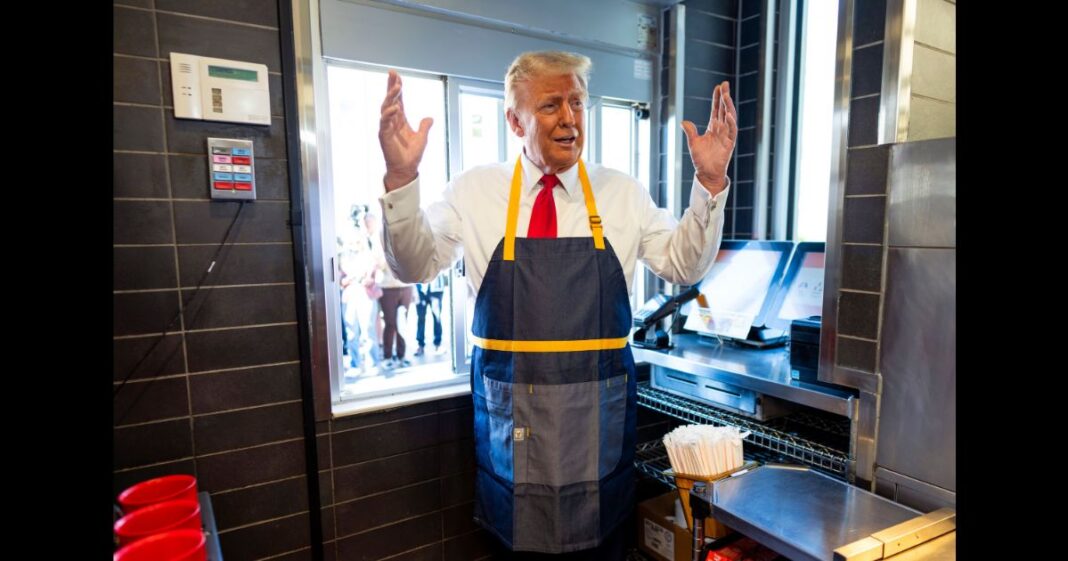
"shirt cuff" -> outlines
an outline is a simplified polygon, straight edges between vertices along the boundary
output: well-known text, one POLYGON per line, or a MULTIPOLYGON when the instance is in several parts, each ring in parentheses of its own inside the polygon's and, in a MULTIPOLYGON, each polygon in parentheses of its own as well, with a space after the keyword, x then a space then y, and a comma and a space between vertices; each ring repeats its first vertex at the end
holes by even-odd
POLYGON ((698 179, 695 173, 691 190, 690 207, 702 218, 702 222, 707 226, 707 218, 711 216, 713 212, 723 212, 731 185, 731 181, 729 177, 725 178, 726 184, 723 190, 718 193, 713 197, 698 179), (699 212, 703 208, 706 212, 699 212))
POLYGON ((379 198, 383 214, 383 219, 386 224, 394 224, 416 215, 420 207, 420 193, 418 175, 412 182, 397 189, 386 193, 379 198))

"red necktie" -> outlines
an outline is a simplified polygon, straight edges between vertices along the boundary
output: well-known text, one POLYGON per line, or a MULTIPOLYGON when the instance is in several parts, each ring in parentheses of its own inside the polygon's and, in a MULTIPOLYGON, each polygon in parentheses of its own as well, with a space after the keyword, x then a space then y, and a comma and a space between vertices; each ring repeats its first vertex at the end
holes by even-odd
POLYGON ((532 211, 527 238, 557 238, 557 231, 556 210, 553 195, 553 188, 561 183, 556 175, 544 175, 541 180, 543 188, 536 198, 532 211))

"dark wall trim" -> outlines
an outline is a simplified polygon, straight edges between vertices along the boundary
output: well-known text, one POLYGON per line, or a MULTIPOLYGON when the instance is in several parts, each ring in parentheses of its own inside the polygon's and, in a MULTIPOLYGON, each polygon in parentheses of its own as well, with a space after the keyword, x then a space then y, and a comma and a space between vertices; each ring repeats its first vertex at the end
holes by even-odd
POLYGON ((286 126, 286 146, 290 200, 290 225, 293 243, 294 277, 296 290, 298 342, 300 366, 305 461, 307 473, 306 481, 308 493, 311 555, 314 561, 322 561, 324 553, 322 538, 323 533, 318 470, 319 472, 311 361, 311 335, 309 327, 307 285, 305 259, 305 232, 303 224, 303 192, 301 184, 302 175, 298 118, 296 80, 297 72, 292 4, 290 0, 279 0, 279 16, 284 115, 286 126))

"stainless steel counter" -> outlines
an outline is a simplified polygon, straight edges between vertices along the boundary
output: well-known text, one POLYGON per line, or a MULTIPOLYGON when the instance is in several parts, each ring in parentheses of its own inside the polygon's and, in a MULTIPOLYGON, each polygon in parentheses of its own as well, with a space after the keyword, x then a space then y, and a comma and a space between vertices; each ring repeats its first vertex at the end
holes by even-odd
MULTIPOLYGON (((917 511, 804 467, 767 465, 715 483, 711 491, 699 496, 710 503, 713 516, 722 522, 794 561, 830 561, 835 558, 833 550, 922 515, 917 511)), ((950 533, 890 558, 896 561, 951 558, 955 556, 955 534, 950 533)))
POLYGON ((668 350, 657 350, 633 348, 634 360, 720 382, 847 417, 853 418, 855 397, 850 391, 802 382, 792 378, 789 360, 789 352, 787 348, 758 349, 742 348, 729 344, 721 344, 694 334, 683 334, 672 337, 676 347, 668 350))

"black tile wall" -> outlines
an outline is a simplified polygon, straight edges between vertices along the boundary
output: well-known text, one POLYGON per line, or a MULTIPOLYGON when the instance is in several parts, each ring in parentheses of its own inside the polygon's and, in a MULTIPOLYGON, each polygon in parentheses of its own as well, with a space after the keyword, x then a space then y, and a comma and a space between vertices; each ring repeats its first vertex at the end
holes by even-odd
POLYGON ((846 337, 839 337, 837 341, 836 352, 836 361, 839 365, 867 372, 875 373, 876 369, 877 344, 873 342, 854 339, 846 337))
POLYGON ((287 204, 255 202, 257 203, 245 203, 236 222, 233 222, 240 206, 235 202, 193 202, 179 201, 174 203, 175 227, 178 244, 217 244, 221 242, 231 223, 234 223, 229 239, 230 243, 289 242, 291 238, 287 223, 289 216, 289 209, 287 204))
POLYGON ((301 477, 290 479, 215 494, 212 498, 212 502, 217 528, 221 531, 250 524, 260 520, 275 519, 307 510, 307 486, 301 477))
POLYGON ((310 536, 297 337, 292 237, 288 225, 288 178, 281 67, 278 0, 238 0, 220 3, 207 0, 129 0, 114 6, 113 109, 114 308, 114 382, 131 377, 114 398, 114 482, 116 492, 138 481, 174 472, 197 475, 200 489, 211 493, 225 559, 310 559, 310 536), (180 52, 268 64, 273 123, 266 127, 175 120, 172 110, 169 53, 180 52), (255 139, 259 201, 247 206, 205 283, 211 287, 192 297, 238 205, 210 202, 206 181, 205 144, 209 134, 255 139), (186 299, 185 325, 177 321, 164 339, 158 336, 177 311, 180 298, 186 299))
POLYGON ((757 17, 741 21, 741 33, 742 41, 741 46, 745 47, 751 45, 760 43, 762 39, 761 32, 761 18, 757 17))
POLYGON ((114 201, 113 206, 113 243, 118 244, 162 244, 173 243, 171 211, 170 202, 143 201, 114 201))
POLYGON ((745 129, 754 127, 756 123, 757 111, 757 104, 754 102, 744 102, 741 100, 736 99, 736 109, 738 113, 738 125, 740 129, 745 129))
POLYGON ((124 293, 113 295, 113 334, 117 336, 130 335, 141 333, 160 333, 167 331, 177 330, 179 324, 175 320, 179 307, 177 291, 163 291, 161 292, 146 292, 124 293))
POLYGON ((755 156, 742 156, 736 155, 735 160, 732 164, 736 174, 735 179, 738 182, 753 181, 755 172, 755 156))
POLYGON ((391 423, 332 434, 333 461, 335 465, 346 465, 402 453, 434 445, 438 442, 438 415, 428 415, 391 423))
POLYGON ((841 288, 876 292, 881 291, 881 279, 883 247, 875 246, 842 245, 842 275, 841 288))
MULTIPOLYGON (((740 73, 746 73, 759 70, 759 64, 760 48, 758 43, 752 43, 747 46, 742 46, 739 50, 739 65, 740 73)), ((744 42, 747 38, 743 37, 744 42)))
POLYGON ((503 552, 499 549, 483 529, 478 531, 447 540, 444 545, 444 551, 443 560, 448 561, 456 561, 478 559, 503 552))
POLYGON ((300 514, 220 533, 219 538, 221 550, 226 561, 251 561, 307 547, 310 542, 308 514, 300 514))
POLYGON ((387 561, 441 561, 443 558, 442 547, 436 544, 434 544, 389 557, 387 561))
POLYGON ((159 105, 160 99, 159 66, 157 61, 125 57, 115 56, 113 66, 113 99, 117 102, 124 102, 159 105))
POLYGON ((380 559, 428 544, 441 541, 441 512, 430 514, 351 536, 338 539, 338 558, 348 561, 371 561, 380 559))
POLYGON ((177 288, 177 282, 175 248, 171 246, 155 246, 153 247, 119 247, 113 249, 113 274, 114 282, 113 286, 115 290, 136 290, 168 288, 177 288))
POLYGON ((146 422, 178 417, 189 416, 186 377, 141 381, 132 381, 123 386, 114 399, 113 408, 113 421, 116 426, 146 422))
POLYGON ((736 145, 736 150, 738 154, 754 154, 756 145, 756 129, 739 130, 736 145))
MULTIPOLYGON (((841 289, 839 293, 838 328, 840 334, 877 340, 882 286, 882 256, 885 250, 884 236, 886 213, 886 196, 857 197, 857 195, 885 195, 887 181, 888 145, 876 146, 880 124, 878 113, 881 101, 883 53, 887 4, 885 0, 855 2, 853 18, 852 80, 848 132, 847 168, 843 206, 842 244, 838 249, 841 253, 841 289), (850 290, 864 290, 871 294, 859 294, 850 290)), ((835 360, 837 364, 866 372, 876 372, 877 342, 838 337, 835 360)))
POLYGON ((855 99, 851 100, 848 133, 848 147, 869 146, 877 143, 879 122, 878 120, 880 97, 877 96, 855 99))
POLYGON ((119 197, 164 198, 168 196, 167 177, 164 157, 160 155, 144 154, 115 153, 113 160, 113 196, 119 197))
POLYGON ((734 49, 722 47, 705 42, 694 41, 688 38, 686 42, 686 68, 696 68, 716 72, 733 74, 734 68, 734 49))
POLYGON ((299 438, 302 433, 302 417, 301 404, 296 402, 228 412, 198 416, 194 417, 194 435, 198 453, 205 454, 259 445, 271 442, 299 438))
POLYGON ((202 329, 273 323, 296 322, 295 292, 290 284, 266 286, 252 286, 229 288, 220 287, 202 289, 193 297, 194 290, 182 290, 182 297, 185 304, 185 329, 202 329))
POLYGON ((295 325, 272 326, 186 333, 186 341, 188 362, 190 371, 212 370, 296 361, 298 357, 297 346, 297 331, 295 325))
POLYGON ((414 483, 436 479, 439 474, 438 460, 440 452, 437 446, 391 457, 373 460, 358 464, 339 467, 337 461, 334 462, 334 498, 336 502, 349 500, 414 483))
POLYGON ((185 365, 182 340, 182 335, 168 335, 162 338, 157 336, 116 339, 113 344, 113 377, 116 382, 127 378, 134 379, 157 376, 163 376, 185 372, 185 365))
MULTIPOLYGON (((292 246, 288 243, 266 245, 229 245, 221 251, 211 273, 204 281, 205 286, 209 286, 263 283, 294 282, 292 246)), ((178 247, 179 276, 182 286, 196 286, 211 263, 216 251, 214 246, 187 247, 178 247)))
POLYGON ((854 49, 853 54, 851 82, 852 91, 850 97, 856 97, 880 93, 882 80, 883 46, 881 42, 862 48, 854 49))
POLYGON ((693 68, 688 68, 686 79, 684 83, 685 93, 685 97, 701 98, 706 100, 706 104, 710 107, 715 87, 719 84, 724 81, 732 82, 732 89, 737 86, 733 84, 734 78, 733 73, 716 72, 693 68))
POLYGON ((732 184, 730 196, 734 198, 735 204, 738 207, 752 207, 754 198, 754 185, 752 181, 748 181, 746 182, 736 182, 732 184))
POLYGON ((163 150, 163 138, 161 134, 163 125, 162 118, 162 109, 158 108, 136 106, 114 105, 113 110, 113 147, 118 150, 133 150, 159 152, 163 150))
POLYGON ((257 367, 196 375, 190 377, 190 392, 193 414, 202 414, 300 399, 299 364, 288 364, 276 366, 257 367))
POLYGON ((148 57, 157 57, 157 47, 155 35, 155 27, 154 12, 115 6, 113 10, 113 47, 115 53, 148 57))
POLYGON ((202 16, 274 27, 278 27, 278 14, 275 0, 235 0, 224 2, 218 2, 214 0, 156 0, 156 8, 160 10, 202 16))
POLYGON ((853 46, 863 46, 874 42, 883 40, 885 33, 886 10, 887 10, 886 0, 866 0, 854 3, 854 13, 853 46))
POLYGON ((260 483, 265 483, 304 474, 303 442, 298 440, 197 457, 198 479, 201 489, 212 492, 238 488, 260 483))
POLYGON ((686 39, 691 39, 727 45, 734 45, 735 22, 733 17, 718 16, 711 13, 696 10, 690 11, 690 3, 687 3, 686 26, 686 39))
POLYGON ((759 76, 758 72, 739 77, 738 83, 734 86, 733 95, 736 100, 743 100, 756 99, 758 95, 758 81, 759 76))
POLYGON ((390 524, 406 519, 439 511, 441 507, 441 498, 439 492, 439 485, 437 481, 432 481, 378 494, 352 501, 336 504, 335 509, 338 535, 344 536, 354 534, 369 528, 373 528, 390 524))
POLYGON ((838 321, 838 329, 840 334, 872 339, 876 339, 878 332, 878 310, 881 295, 849 292, 841 292, 839 300, 838 321))
POLYGON ((731 18, 736 18, 738 14, 738 0, 686 0, 685 4, 687 8, 688 12, 695 11, 701 11, 731 18))
POLYGON ((849 149, 847 158, 846 195, 879 194, 885 194, 888 180, 889 145, 881 145, 872 147, 849 149))
POLYGON ((875 196, 870 197, 846 198, 844 204, 842 241, 849 243, 882 243, 883 239, 885 207, 885 197, 875 196))
POLYGON ((114 433, 113 467, 117 469, 129 468, 186 458, 192 455, 192 443, 189 419, 179 419, 147 424, 115 428, 114 433))
POLYGON ((762 13, 763 5, 763 0, 739 0, 741 15, 742 19, 748 18, 762 13))

